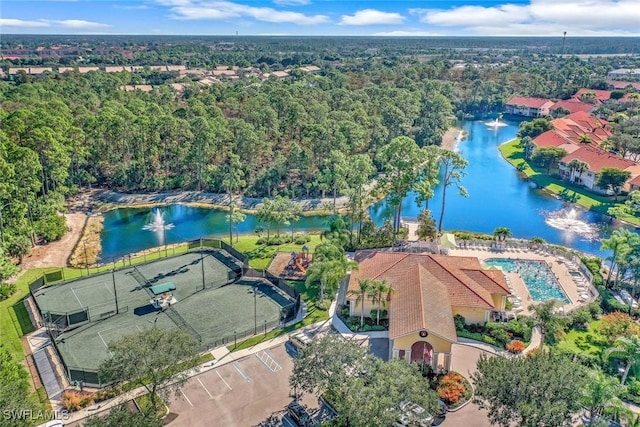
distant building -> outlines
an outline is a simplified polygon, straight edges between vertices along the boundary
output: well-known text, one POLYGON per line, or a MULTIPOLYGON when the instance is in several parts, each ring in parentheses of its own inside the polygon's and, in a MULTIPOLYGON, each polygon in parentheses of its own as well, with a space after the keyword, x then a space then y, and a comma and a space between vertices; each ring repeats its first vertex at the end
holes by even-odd
POLYGON ((548 99, 525 97, 518 97, 514 96, 505 104, 505 112, 509 114, 535 118, 548 116, 551 108, 554 104, 554 102, 548 99))
POLYGON ((640 68, 628 69, 630 68, 621 68, 623 69, 618 69, 607 72, 607 79, 615 80, 634 79, 640 79, 640 68))
POLYGON ((575 99, 571 99, 569 100, 564 100, 558 101, 551 106, 549 110, 551 114, 555 116, 557 111, 561 110, 568 111, 569 113, 584 112, 589 112, 595 108, 595 105, 585 103, 575 99))

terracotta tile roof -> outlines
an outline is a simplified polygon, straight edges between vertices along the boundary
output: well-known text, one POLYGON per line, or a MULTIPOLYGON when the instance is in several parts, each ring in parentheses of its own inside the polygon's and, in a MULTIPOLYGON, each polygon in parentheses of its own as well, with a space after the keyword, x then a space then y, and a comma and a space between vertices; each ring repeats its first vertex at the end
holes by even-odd
POLYGON ((508 295, 510 291, 502 273, 496 270, 470 270, 464 269, 463 272, 468 276, 487 290, 490 294, 501 294, 508 295))
POLYGON ((390 337, 397 337, 425 328, 445 338, 455 338, 455 328, 453 324, 452 307, 461 307, 480 308, 488 310, 495 309, 491 293, 507 295, 509 291, 504 279, 492 272, 485 274, 477 258, 469 257, 452 257, 439 255, 368 251, 358 251, 354 259, 359 263, 359 270, 352 272, 348 287, 350 292, 358 289, 358 279, 368 278, 378 280, 385 280, 394 290, 390 305, 390 337))
POLYGON ((567 141, 567 137, 561 135, 557 132, 553 130, 545 132, 534 138, 534 142, 537 147, 556 147, 566 143, 567 141))
POLYGON ((614 80, 607 80, 607 83, 617 89, 624 89, 630 86, 637 90, 640 90, 640 82, 633 82, 614 80))
POLYGON ((637 176, 628 182, 630 183, 628 184, 638 187, 640 187, 640 175, 637 176))
POLYGON ((542 108, 548 105, 550 105, 553 103, 548 99, 540 98, 524 97, 520 97, 514 96, 508 101, 507 101, 506 105, 521 106, 532 108, 542 108))
POLYGON ((563 163, 568 164, 571 160, 576 159, 586 162, 589 166, 589 171, 595 173, 599 173, 602 169, 606 167, 622 169, 623 170, 635 165, 632 161, 612 155, 596 147, 582 146, 577 150, 569 154, 562 159, 563 163))
POLYGON ((584 112, 588 112, 595 108, 594 105, 581 102, 575 99, 570 100, 565 100, 557 101, 549 110, 553 111, 561 108, 570 112, 571 113, 579 112, 580 111, 584 112))
POLYGON ((577 91, 573 96, 574 99, 579 99, 583 94, 592 93, 595 95, 595 99, 600 103, 611 98, 611 91, 582 88, 577 91))
POLYGON ((444 284, 440 282, 423 266, 418 264, 412 267, 414 271, 404 277, 411 278, 418 277, 418 280, 409 280, 405 283, 401 283, 393 296, 394 300, 404 300, 406 304, 390 304, 390 316, 389 335, 392 339, 412 333, 418 330, 425 329, 438 336, 453 342, 457 341, 457 336, 447 289, 444 284))

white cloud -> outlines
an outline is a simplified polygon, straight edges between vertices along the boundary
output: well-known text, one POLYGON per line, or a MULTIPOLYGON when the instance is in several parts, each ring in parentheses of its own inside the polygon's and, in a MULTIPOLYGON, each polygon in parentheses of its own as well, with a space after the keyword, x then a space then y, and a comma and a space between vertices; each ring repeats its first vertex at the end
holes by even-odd
POLYGON ((274 3, 278 5, 285 6, 296 6, 307 5, 311 3, 311 1, 309 0, 273 0, 274 3))
POLYGON ((50 21, 56 24, 62 26, 66 28, 80 29, 103 28, 111 27, 111 25, 95 22, 83 20, 68 19, 70 20, 50 21))
POLYGON ((43 21, 31 21, 16 19, 0 18, 0 28, 5 27, 20 27, 27 28, 44 27, 48 27, 50 23, 43 21))
POLYGON ((400 24, 404 22, 405 18, 399 13, 385 12, 372 9, 365 9, 356 11, 354 15, 343 15, 339 25, 352 25, 356 26, 386 24, 400 24))
POLYGON ((243 18, 252 18, 258 21, 274 23, 290 23, 300 25, 313 25, 328 22, 329 18, 325 15, 307 15, 296 12, 282 11, 267 7, 257 7, 226 1, 182 0, 156 0, 163 5, 170 6, 173 13, 173 18, 194 20, 199 19, 224 20, 243 18))
POLYGON ((545 35, 560 34, 565 31, 574 36, 605 35, 625 35, 638 34, 638 22, 640 22, 640 9, 636 0, 531 0, 530 4, 501 4, 489 7, 466 5, 446 10, 440 9, 409 9, 410 13, 419 16, 420 22, 434 26, 451 27, 462 27, 461 31, 471 35, 545 35))

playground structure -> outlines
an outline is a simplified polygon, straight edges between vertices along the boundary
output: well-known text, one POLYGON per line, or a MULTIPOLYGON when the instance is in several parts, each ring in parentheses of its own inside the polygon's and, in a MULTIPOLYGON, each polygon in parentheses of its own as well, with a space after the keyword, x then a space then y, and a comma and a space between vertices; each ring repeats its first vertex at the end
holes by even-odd
POLYGON ((311 261, 311 257, 308 246, 305 245, 300 252, 292 251, 291 254, 291 258, 289 263, 285 269, 287 273, 297 272, 295 271, 305 274, 307 269, 308 269, 311 261))

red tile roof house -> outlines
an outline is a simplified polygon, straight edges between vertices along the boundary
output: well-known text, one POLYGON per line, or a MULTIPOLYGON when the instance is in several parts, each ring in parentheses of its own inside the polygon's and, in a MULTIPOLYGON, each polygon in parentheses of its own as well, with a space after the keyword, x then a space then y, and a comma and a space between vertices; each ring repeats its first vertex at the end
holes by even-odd
POLYGON ((351 316, 359 316, 364 311, 364 317, 371 317, 371 309, 378 309, 371 299, 356 303, 360 279, 384 280, 393 290, 388 297, 387 308, 389 315, 389 357, 428 364, 433 370, 449 370, 451 366, 451 345, 458 341, 453 317, 457 314, 463 315, 468 324, 487 322, 493 313, 505 310, 506 297, 510 292, 502 271, 492 269, 483 269, 478 259, 471 257, 456 257, 440 255, 371 251, 358 251, 355 256, 360 268, 350 274, 346 302, 349 306, 351 316))
POLYGON ((583 94, 587 98, 592 96, 594 100, 594 105, 600 105, 605 101, 611 98, 611 91, 590 89, 582 88, 575 93, 572 98, 579 101, 583 100, 583 94))
MULTIPOLYGON (((583 146, 569 154, 560 160, 559 167, 560 173, 562 178, 582 185, 597 193, 610 194, 610 190, 600 188, 596 185, 598 172, 599 174, 604 167, 626 170, 632 173, 630 180, 634 180, 640 173, 640 166, 630 160, 621 158, 611 154, 596 147, 587 146, 583 146), (584 171, 572 170, 567 166, 574 158, 587 163, 588 169, 584 171)), ((626 183, 625 190, 629 190, 629 183, 626 183)))
POLYGON ((550 111, 549 110, 554 103, 554 102, 548 99, 539 98, 519 97, 513 96, 505 105, 505 113, 507 114, 518 115, 528 117, 541 117, 548 116, 550 111))
POLYGON ((566 100, 557 101, 550 109, 550 114, 553 116, 557 116, 559 110, 567 111, 570 113, 581 112, 589 112, 596 107, 592 104, 584 103, 578 100, 574 99, 566 100))

